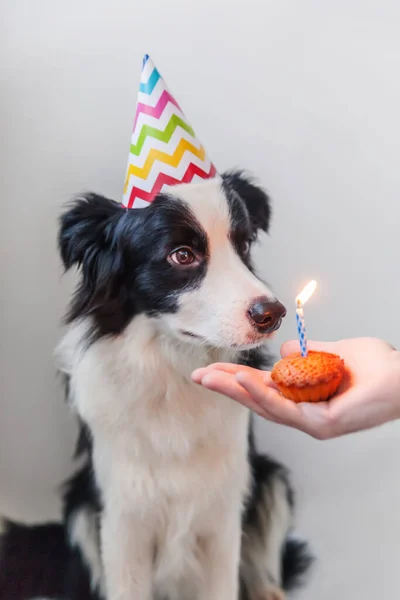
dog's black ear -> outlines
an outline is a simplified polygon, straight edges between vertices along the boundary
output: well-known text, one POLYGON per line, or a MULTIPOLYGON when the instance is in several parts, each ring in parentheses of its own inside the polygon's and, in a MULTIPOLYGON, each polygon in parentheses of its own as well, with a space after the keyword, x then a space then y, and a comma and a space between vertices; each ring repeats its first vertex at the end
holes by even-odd
POLYGON ((112 314, 122 314, 127 301, 127 291, 124 287, 124 275, 129 266, 129 258, 124 251, 122 240, 133 234, 134 226, 137 220, 134 214, 142 211, 128 211, 119 204, 96 194, 87 194, 76 199, 66 212, 61 216, 58 242, 62 260, 67 271, 74 266, 80 268, 81 279, 71 304, 67 319, 68 323, 83 316, 92 315, 102 324, 102 328, 105 332, 119 329, 112 314))
POLYGON ((91 264, 94 268, 100 255, 110 249, 112 242, 112 236, 114 228, 124 209, 117 203, 99 195, 90 193, 77 197, 60 218, 58 242, 61 257, 66 271, 75 266, 80 267, 91 264))
POLYGON ((251 178, 242 171, 236 170, 225 172, 222 176, 224 187, 229 191, 233 191, 239 195, 245 203, 251 219, 252 225, 255 231, 261 230, 267 232, 269 228, 270 218, 271 214, 270 201, 268 194, 262 188, 255 184, 251 178))

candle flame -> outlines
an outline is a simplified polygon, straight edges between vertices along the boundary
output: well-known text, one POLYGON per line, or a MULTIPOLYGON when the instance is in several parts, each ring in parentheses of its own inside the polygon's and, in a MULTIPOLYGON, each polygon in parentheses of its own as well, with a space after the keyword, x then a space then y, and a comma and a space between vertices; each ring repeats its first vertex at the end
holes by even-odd
POLYGON ((296 298, 296 302, 297 306, 302 307, 304 304, 311 296, 314 292, 317 286, 317 281, 313 280, 306 285, 296 298))

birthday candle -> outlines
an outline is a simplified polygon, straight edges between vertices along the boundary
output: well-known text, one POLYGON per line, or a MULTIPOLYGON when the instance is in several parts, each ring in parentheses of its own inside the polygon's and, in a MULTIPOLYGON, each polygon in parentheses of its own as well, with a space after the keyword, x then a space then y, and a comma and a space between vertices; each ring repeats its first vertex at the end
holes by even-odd
POLYGON ((301 354, 304 358, 308 356, 307 341, 303 307, 306 301, 308 300, 315 290, 317 285, 315 280, 309 282, 296 298, 296 318, 299 341, 300 345, 301 354))
POLYGON ((308 356, 307 342, 305 325, 304 318, 304 311, 302 307, 296 307, 296 318, 298 334, 301 354, 304 358, 308 356))

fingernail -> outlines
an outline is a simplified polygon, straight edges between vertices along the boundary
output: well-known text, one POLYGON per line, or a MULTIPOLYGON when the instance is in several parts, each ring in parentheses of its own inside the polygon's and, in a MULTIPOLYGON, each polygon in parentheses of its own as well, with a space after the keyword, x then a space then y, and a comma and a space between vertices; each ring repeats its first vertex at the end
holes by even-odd
POLYGON ((245 380, 247 376, 247 373, 243 371, 240 371, 235 374, 236 380, 241 381, 245 380))
POLYGON ((196 383, 201 383, 202 378, 204 373, 205 373, 205 369, 203 368, 193 371, 191 376, 193 381, 196 383))
POLYGON ((208 388, 210 383, 210 379, 209 375, 205 374, 204 377, 203 375, 200 382, 203 387, 208 388))

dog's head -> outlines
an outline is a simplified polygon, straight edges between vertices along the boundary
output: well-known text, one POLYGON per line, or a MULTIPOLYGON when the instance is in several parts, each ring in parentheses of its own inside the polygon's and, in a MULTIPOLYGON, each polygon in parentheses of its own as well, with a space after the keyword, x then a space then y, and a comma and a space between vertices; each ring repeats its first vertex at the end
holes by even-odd
POLYGON ((285 310, 272 293, 253 273, 250 256, 252 246, 260 230, 268 231, 270 211, 268 196, 239 171, 223 174, 222 179, 174 187, 169 194, 161 194, 146 208, 133 210, 94 194, 89 194, 76 200, 73 206, 62 216, 59 238, 60 251, 66 270, 77 264, 81 269, 81 280, 70 309, 69 321, 85 317, 92 317, 94 336, 120 334, 135 315, 145 313, 161 329, 176 337, 193 343, 219 347, 249 348, 259 345, 280 326, 285 310))

